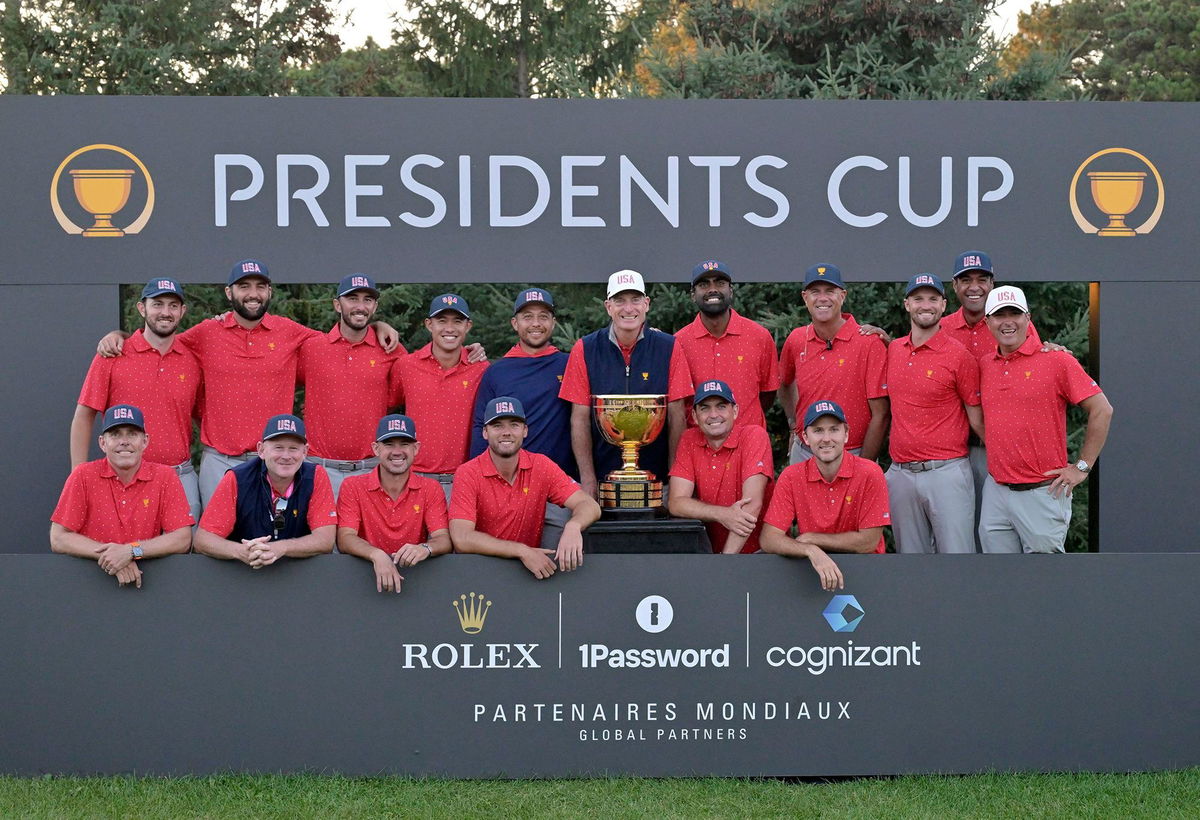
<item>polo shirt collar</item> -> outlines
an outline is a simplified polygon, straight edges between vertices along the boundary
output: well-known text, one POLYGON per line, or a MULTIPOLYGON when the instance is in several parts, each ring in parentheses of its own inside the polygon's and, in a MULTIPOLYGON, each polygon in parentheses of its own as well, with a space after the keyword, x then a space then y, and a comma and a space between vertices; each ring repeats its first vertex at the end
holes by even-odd
MULTIPOLYGON (((481 471, 484 476, 499 476, 498 470, 490 454, 490 450, 486 450, 480 455, 481 463, 481 471)), ((523 447, 518 454, 518 471, 531 468, 532 458, 528 452, 523 447)))
MULTIPOLYGON (((740 444, 745 428, 740 426, 735 426, 722 444, 716 451, 724 449, 735 450, 740 444)), ((712 451, 712 447, 708 444, 707 439, 704 439, 704 445, 707 450, 712 451)), ((701 433, 702 438, 704 433, 701 433)))
POLYGON ((1034 337, 1032 333, 1027 333, 1027 338, 1017 350, 1007 356, 1001 353, 997 344, 995 358, 1003 360, 1019 356, 1031 356, 1040 351, 1042 344, 1034 337))
MULTIPOLYGON (((730 310, 730 317, 723 336, 734 335, 741 335, 744 333, 746 320, 732 308, 730 310)), ((694 319, 687 327, 695 337, 702 337, 706 335, 712 335, 704 324, 699 311, 694 319)))
POLYGON ((373 326, 368 325, 365 336, 362 342, 352 342, 341 333, 340 322, 337 322, 326 335, 326 340, 332 344, 343 340, 352 345, 363 344, 379 347, 373 326))
MULTIPOLYGON (((231 307, 226 313, 222 323, 225 328, 241 328, 241 325, 237 322, 236 313, 231 307)), ((273 315, 266 312, 260 321, 258 326, 265 330, 270 330, 274 329, 275 324, 273 315)))
MULTIPOLYGON (((411 355, 418 358, 429 359, 437 362, 432 351, 432 342, 429 342, 411 355)), ((468 364, 468 355, 464 345, 460 350, 459 364, 468 364)))
MULTIPOLYGON (((125 343, 126 349, 139 353, 151 351, 158 352, 156 348, 152 347, 144 335, 144 328, 140 328, 132 333, 125 343)), ((168 355, 172 353, 182 353, 174 343, 175 339, 172 339, 172 343, 164 355, 168 355)))
MULTIPOLYGON (((858 331, 859 325, 851 313, 842 313, 841 317, 845 320, 842 326, 835 335, 834 340, 845 342, 851 341, 858 331)), ((809 340, 814 340, 824 341, 818 336, 814 326, 810 323, 807 327, 809 340)))
MULTIPOLYGON (((619 348, 620 345, 616 337, 613 324, 610 322, 608 329, 608 337, 609 341, 619 348)), ((639 329, 638 336, 634 344, 635 345, 645 337, 646 324, 645 320, 639 329)))
POLYGON ((914 345, 912 342, 911 333, 903 338, 905 346, 913 350, 924 348, 939 352, 944 350, 949 346, 952 341, 944 330, 940 328, 936 331, 933 336, 921 345, 914 345))
POLYGON ((557 347, 552 344, 548 345, 539 352, 534 354, 527 353, 519 344, 512 346, 504 355, 503 358, 539 358, 559 352, 557 347))
MULTIPOLYGON (((141 481, 150 481, 151 479, 149 463, 143 458, 134 477, 134 482, 141 481)), ((102 463, 100 472, 100 476, 107 479, 120 480, 108 459, 105 457, 101 459, 102 463)))
MULTIPOLYGON (((387 494, 381 484, 380 475, 381 466, 377 466, 371 472, 367 474, 366 489, 369 492, 373 491, 387 494)), ((410 470, 409 477, 402 492, 398 498, 403 496, 409 492, 413 486, 413 477, 415 474, 410 470)))
MULTIPOLYGON (((848 449, 844 451, 842 461, 835 479, 850 479, 854 474, 854 456, 848 449)), ((815 455, 804 462, 806 480, 826 482, 819 469, 815 455)))

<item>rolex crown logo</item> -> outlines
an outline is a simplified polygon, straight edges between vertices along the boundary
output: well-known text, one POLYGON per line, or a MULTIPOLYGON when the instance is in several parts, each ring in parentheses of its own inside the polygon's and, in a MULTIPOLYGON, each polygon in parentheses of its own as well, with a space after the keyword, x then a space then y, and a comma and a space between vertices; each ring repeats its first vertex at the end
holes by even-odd
POLYGON ((471 592, 469 597, 465 594, 460 594, 459 600, 452 601, 452 605, 456 610, 462 631, 467 634, 473 635, 482 632, 488 611, 493 603, 489 600, 485 602, 484 596, 480 593, 471 592))

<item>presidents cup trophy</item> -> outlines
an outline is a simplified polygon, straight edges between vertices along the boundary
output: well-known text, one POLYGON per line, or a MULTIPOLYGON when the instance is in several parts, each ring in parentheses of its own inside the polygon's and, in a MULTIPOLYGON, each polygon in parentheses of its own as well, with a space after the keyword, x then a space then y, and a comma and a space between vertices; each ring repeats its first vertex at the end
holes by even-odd
POLYGON ((667 412, 667 397, 663 395, 594 395, 593 408, 599 428, 608 442, 621 448, 623 465, 620 469, 610 472, 600 486, 600 500, 602 508, 615 514, 633 517, 652 517, 662 504, 662 484, 653 473, 638 468, 638 452, 640 447, 655 440, 665 424, 667 412))
POLYGON ((86 169, 68 171, 74 180, 74 191, 79 204, 94 216, 94 224, 82 232, 84 237, 120 237, 126 235, 123 230, 114 226, 111 220, 114 214, 121 210, 127 202, 131 191, 131 179, 135 172, 130 169, 86 169))
POLYGON ((1096 204, 1109 218, 1109 224, 1098 231, 1098 236, 1134 236, 1137 232, 1126 224, 1125 217, 1137 207, 1143 194, 1146 172, 1104 172, 1088 172, 1092 196, 1096 204))

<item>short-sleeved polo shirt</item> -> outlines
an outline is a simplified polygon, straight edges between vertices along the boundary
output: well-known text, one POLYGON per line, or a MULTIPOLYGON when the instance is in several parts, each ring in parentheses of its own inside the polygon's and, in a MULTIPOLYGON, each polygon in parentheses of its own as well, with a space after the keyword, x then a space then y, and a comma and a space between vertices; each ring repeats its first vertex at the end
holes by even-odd
POLYGON ((997 351, 980 361, 982 398, 989 472, 998 483, 1034 483, 1047 480, 1046 472, 1067 465, 1066 412, 1067 404, 1076 404, 1103 391, 1072 355, 1066 352, 1042 352, 1040 340, 1028 336, 1026 341, 1010 355, 1004 356, 997 351))
POLYGON ((967 456, 970 429, 964 405, 980 405, 978 362, 962 345, 943 331, 938 331, 923 344, 914 346, 910 335, 893 341, 888 348, 887 369, 887 388, 891 404, 890 455, 894 462, 907 462, 952 459, 967 456))
MULTIPOLYGON (((977 360, 995 353, 997 347, 997 343, 984 318, 972 326, 967 323, 962 307, 954 313, 945 317, 939 322, 942 330, 948 332, 952 338, 961 343, 977 360)), ((1036 340, 1037 346, 1041 346, 1042 342, 1031 319, 1028 326, 1028 337, 1036 340)))
POLYGON ((101 413, 115 404, 132 404, 143 411, 149 440, 143 459, 154 463, 176 466, 189 459, 192 436, 192 422, 202 381, 201 365, 194 354, 183 344, 175 343, 163 355, 145 339, 143 329, 138 329, 127 339, 119 356, 108 358, 98 355, 92 360, 77 403, 101 413))
MULTIPOLYGON (((216 535, 227 537, 234 529, 236 522, 237 500, 238 495, 236 477, 232 471, 227 471, 222 477, 201 517, 200 527, 216 535)), ((322 466, 316 464, 313 479, 313 489, 306 516, 310 531, 337 524, 336 505, 328 475, 322 466)))
POLYGON ((500 475, 488 451, 462 465, 456 473, 449 510, 449 518, 473 521, 477 530, 503 540, 518 542, 536 548, 540 544, 547 500, 560 506, 581 487, 546 456, 521 450, 518 456, 518 466, 512 485, 500 475))
POLYGON ((106 457, 79 465, 68 478, 50 519, 70 530, 100 543, 128 543, 150 539, 194 524, 184 490, 177 474, 170 467, 143 460, 130 484, 124 486, 106 457))
POLYGON ((338 526, 351 529, 373 546, 393 556, 404 544, 419 544, 427 541, 432 533, 448 528, 447 510, 444 493, 439 482, 411 473, 404 489, 394 501, 382 487, 377 468, 366 474, 348 477, 343 483, 337 500, 338 526))
MULTIPOLYGON (((765 328, 731 309, 729 321, 723 336, 715 337, 708 331, 699 315, 689 324, 675 334, 687 361, 694 389, 706 380, 719 379, 729 384, 738 403, 739 415, 734 426, 757 425, 765 428, 766 420, 759 398, 760 393, 773 391, 779 388, 778 358, 773 337, 765 328)), ((694 427, 696 423, 688 414, 688 427, 694 427)))
MULTIPOLYGON (((801 534, 808 532, 834 534, 890 525, 887 485, 881 469, 873 462, 846 452, 838 472, 831 483, 821 476, 816 458, 786 467, 780 475, 764 521, 786 533, 795 521, 801 534)), ((882 553, 887 550, 882 534, 874 552, 882 553)))
POLYGON ((452 368, 443 368, 434 355, 431 342, 411 354, 399 357, 394 364, 399 400, 420 431, 421 445, 413 466, 414 471, 426 473, 453 473, 467 458, 470 440, 473 408, 480 380, 488 366, 487 362, 469 363, 465 349, 461 350, 459 360, 452 368))
MULTIPOLYGON (((705 503, 727 507, 741 499, 743 483, 752 476, 761 474, 769 479, 764 495, 764 512, 770 498, 771 480, 774 476, 774 468, 769 437, 764 428, 757 425, 735 427, 720 447, 715 450, 709 446, 699 428, 691 428, 682 433, 670 475, 690 481, 695 485, 695 497, 705 503)), ((717 522, 705 522, 714 552, 721 552, 730 532, 717 522)), ((760 515, 760 520, 742 548, 744 554, 758 551, 762 520, 760 515)))

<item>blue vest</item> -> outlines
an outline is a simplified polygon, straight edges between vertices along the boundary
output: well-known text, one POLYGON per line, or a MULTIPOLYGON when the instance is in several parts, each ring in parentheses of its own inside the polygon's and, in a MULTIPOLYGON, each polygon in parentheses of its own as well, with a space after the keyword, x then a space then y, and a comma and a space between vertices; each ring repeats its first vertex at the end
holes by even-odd
MULTIPOLYGON (((648 328, 644 330, 644 336, 634 346, 628 367, 619 348, 609 337, 609 328, 605 327, 584 337, 582 344, 592 394, 668 394, 669 366, 675 340, 671 335, 648 328)), ((622 464, 620 449, 605 440, 592 413, 593 457, 597 480, 602 482, 608 472, 620 468, 622 464)), ((656 441, 639 450, 639 468, 653 472, 657 480, 668 481, 668 431, 665 424, 656 441)))
POLYGON ((273 523, 275 513, 267 480, 266 464, 256 456, 230 470, 235 476, 237 487, 236 519, 234 527, 228 538, 234 542, 265 536, 273 536, 271 540, 282 540, 311 534, 307 516, 309 504, 313 490, 313 480, 316 464, 304 461, 296 478, 296 487, 288 501, 284 514, 284 527, 276 533, 273 523))

